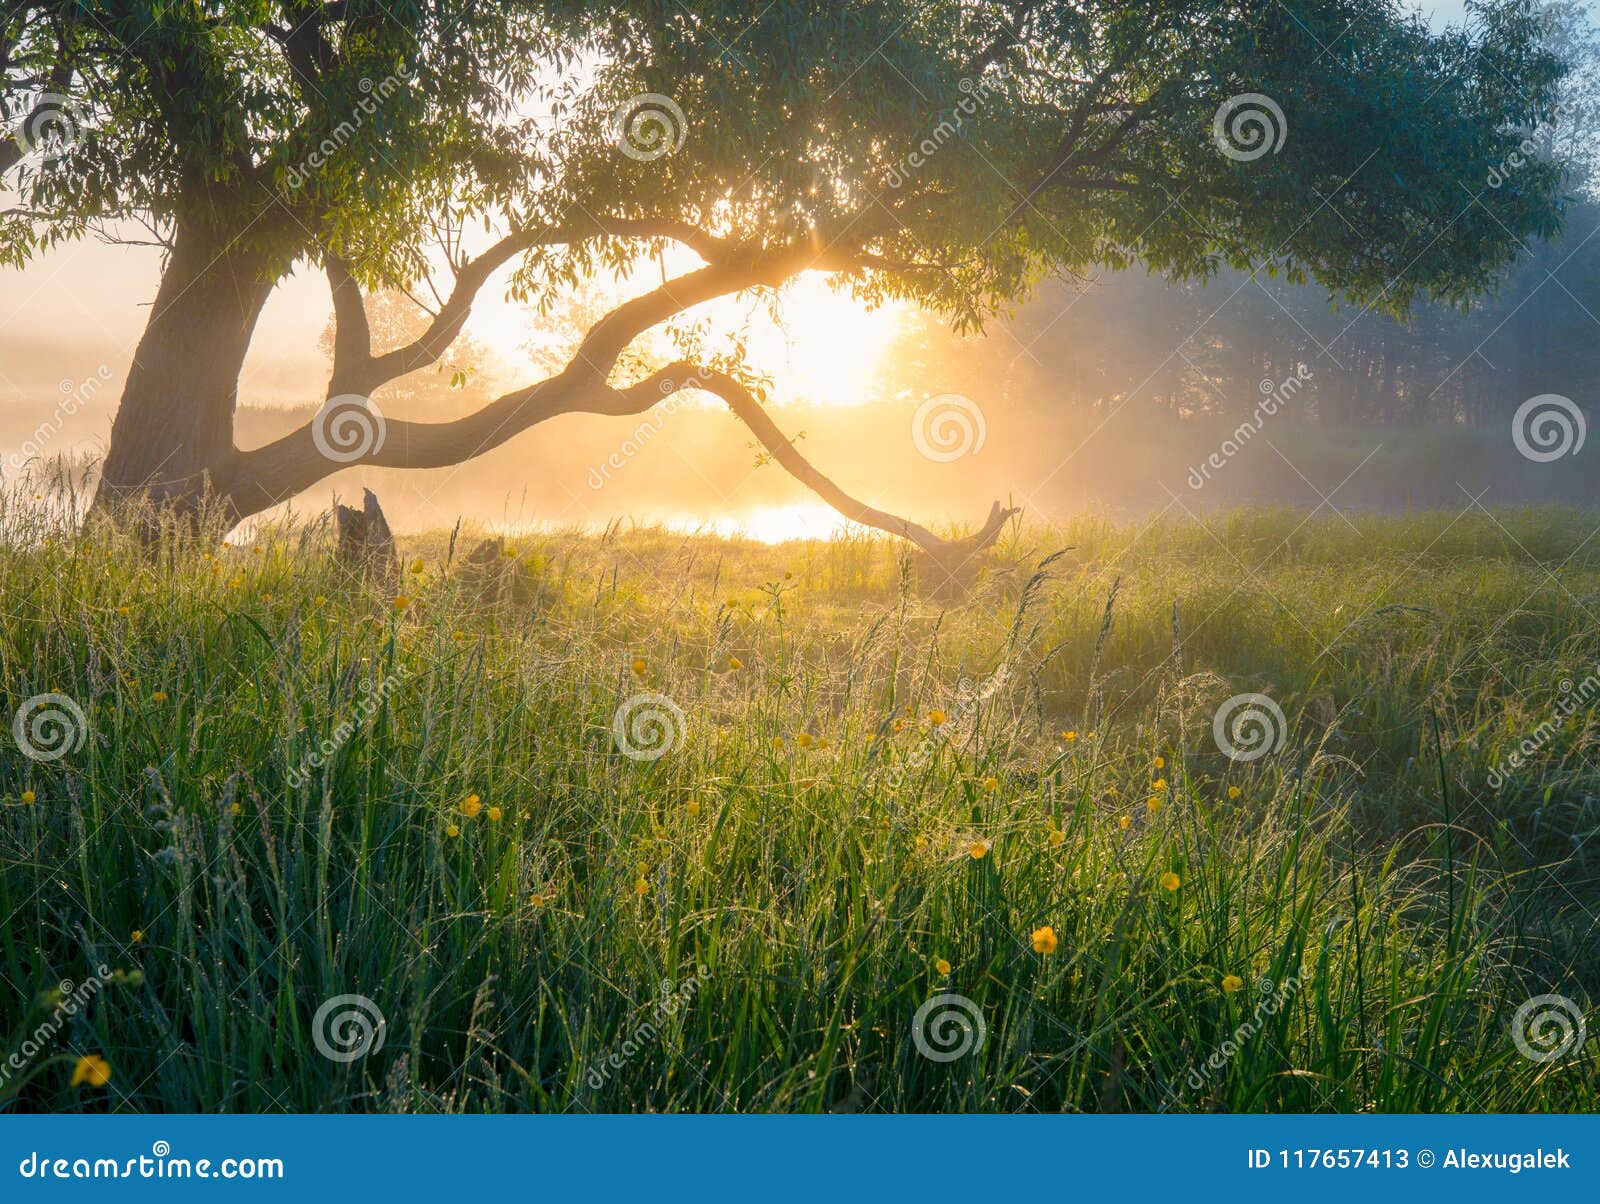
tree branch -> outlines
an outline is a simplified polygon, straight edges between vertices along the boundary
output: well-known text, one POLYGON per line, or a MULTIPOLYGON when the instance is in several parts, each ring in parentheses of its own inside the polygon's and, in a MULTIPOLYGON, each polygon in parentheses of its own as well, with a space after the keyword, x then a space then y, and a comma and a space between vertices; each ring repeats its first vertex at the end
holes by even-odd
POLYGON ((732 376, 682 361, 669 365, 633 387, 663 393, 695 388, 717 395, 750 430, 780 465, 847 519, 908 540, 939 562, 950 573, 994 543, 1010 518, 1020 511, 1016 508, 1004 508, 997 500, 979 531, 963 539, 949 540, 910 520, 882 510, 856 499, 809 462, 775 423, 749 389, 732 376))

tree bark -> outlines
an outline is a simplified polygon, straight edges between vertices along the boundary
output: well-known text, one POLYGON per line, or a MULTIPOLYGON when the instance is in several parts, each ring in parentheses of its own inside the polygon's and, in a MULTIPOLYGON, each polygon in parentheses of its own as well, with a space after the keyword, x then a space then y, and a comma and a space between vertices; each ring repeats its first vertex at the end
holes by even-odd
POLYGON ((95 507, 101 511, 126 501, 148 501, 164 509, 190 515, 203 506, 216 478, 234 457, 233 428, 239 378, 257 320, 273 286, 264 256, 230 244, 222 235, 190 225, 179 226, 145 331, 133 359, 114 422, 95 507))

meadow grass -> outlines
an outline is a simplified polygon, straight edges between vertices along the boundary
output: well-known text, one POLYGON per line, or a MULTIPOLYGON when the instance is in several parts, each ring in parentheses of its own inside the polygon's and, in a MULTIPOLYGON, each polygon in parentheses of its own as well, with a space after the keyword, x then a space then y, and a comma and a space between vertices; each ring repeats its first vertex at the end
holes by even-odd
POLYGON ((772 547, 644 530, 520 537, 489 572, 464 573, 465 534, 406 540, 400 599, 337 568, 322 527, 270 529, 242 546, 180 538, 154 551, 99 529, 69 536, 43 504, 10 497, 0 518, 5 718, 41 693, 72 698, 87 720, 81 747, 38 761, 7 737, 0 748, 0 1035, 9 1043, 0 1103, 13 1110, 1593 1111, 1597 1040, 1539 1062, 1519 1053, 1512 1018, 1530 997, 1560 993, 1584 1013, 1600 994, 1596 933, 1597 724, 1588 679, 1600 669, 1600 546, 1592 513, 1530 509, 1381 517, 1238 511, 1197 521, 1020 527, 959 602, 921 596, 915 566, 892 542, 866 538, 772 547), (1250 761, 1224 756, 1211 726, 1220 703, 1245 691, 1270 695, 1287 719, 1280 748, 1250 761), (323 1055, 373 1043, 334 998, 356 994, 382 1016, 381 1044, 346 1062, 323 1055), (103 964, 118 974, 64 1018, 53 986, 83 983, 103 964), (69 1084, 83 1054, 105 1057, 109 1082, 69 1084), (646 761, 627 748, 666 736, 672 750, 646 761))

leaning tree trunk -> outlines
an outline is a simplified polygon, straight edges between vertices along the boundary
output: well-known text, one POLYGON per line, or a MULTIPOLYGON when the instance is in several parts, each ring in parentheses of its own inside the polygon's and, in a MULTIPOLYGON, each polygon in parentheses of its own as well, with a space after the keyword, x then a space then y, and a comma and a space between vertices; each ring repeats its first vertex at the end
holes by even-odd
POLYGON ((95 508, 103 512, 129 501, 154 503, 158 510, 190 517, 198 512, 233 458, 233 425, 239 378, 255 325, 272 287, 262 256, 239 248, 219 233, 180 224, 145 331, 138 345, 115 418, 95 508))

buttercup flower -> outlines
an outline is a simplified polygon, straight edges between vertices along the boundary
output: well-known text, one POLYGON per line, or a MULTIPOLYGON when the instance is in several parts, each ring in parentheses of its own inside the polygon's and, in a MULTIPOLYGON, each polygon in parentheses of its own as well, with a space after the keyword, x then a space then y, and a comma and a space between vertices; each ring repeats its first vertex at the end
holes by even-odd
POLYGON ((941 726, 947 722, 947 714, 942 710, 931 710, 928 716, 929 722, 936 727, 941 726))
POLYGON ((475 793, 471 793, 460 803, 460 811, 469 818, 475 817, 483 807, 480 797, 475 793))
POLYGON ((645 660, 641 658, 635 658, 631 664, 632 671, 636 676, 641 676, 646 672, 647 664, 645 660))
POLYGON ((1227 797, 1231 800, 1237 799, 1241 794, 1242 792, 1240 788, 1236 786, 1229 786, 1227 792, 1227 797))
POLYGON ((803 731, 797 734, 796 740, 799 746, 803 749, 810 748, 814 742, 813 736, 808 732, 803 731))
POLYGON ((1165 791, 1167 788, 1167 780, 1163 777, 1155 780, 1152 784, 1152 789, 1159 791, 1165 791))
POLYGON ((20 795, 20 801, 24 804, 31 804, 35 802, 36 798, 35 792, 31 790, 23 790, 20 795))
POLYGON ((135 929, 130 933, 130 941, 135 944, 142 943, 145 938, 145 934, 143 930, 135 929))
POLYGON ((69 1085, 75 1087, 85 1083, 94 1087, 104 1086, 111 1079, 111 1068, 103 1056, 96 1054, 89 1054, 79 1058, 76 1064, 69 1085))
POLYGON ((1221 981, 1221 988, 1224 993, 1231 994, 1241 989, 1243 985, 1243 981, 1240 976, 1232 974, 1224 975, 1221 981))
POLYGON ((151 696, 152 702, 161 703, 167 701, 168 695, 163 691, 154 691, 151 696))
POLYGON ((1154 758, 1153 765, 1155 769, 1159 770, 1164 768, 1165 764, 1164 758, 1158 755, 1154 758))
POLYGON ((487 811, 487 818, 492 822, 497 822, 501 819, 503 814, 501 808, 497 806, 491 806, 487 811))
POLYGON ((999 784, 997 778, 991 775, 985 778, 982 784, 985 791, 990 792, 997 790, 999 784))
POLYGON ((967 850, 971 858, 976 860, 980 860, 986 856, 990 850, 990 844, 982 840, 977 840, 970 843, 967 850))
POLYGON ((1124 815, 1119 818, 1119 827, 1124 830, 1128 829, 1131 823, 1131 817, 1124 815))
POLYGON ((736 671, 742 668, 742 662, 739 657, 730 655, 728 662, 729 669, 736 671))
POLYGON ((1051 926, 1046 925, 1034 930, 1031 935, 1032 947, 1035 952, 1045 955, 1053 954, 1058 946, 1058 939, 1051 926))
POLYGON ((688 815, 692 817, 697 817, 701 811, 701 802, 697 799, 691 799, 686 803, 685 808, 688 815))
POLYGON ((951 971, 951 963, 944 958, 940 957, 935 960, 934 967, 937 973, 941 975, 948 975, 951 971))
POLYGON ((451 823, 446 826, 445 831, 446 837, 455 838, 460 835, 460 828, 456 823, 451 823))
POLYGON ((636 895, 643 895, 648 893, 649 887, 647 879, 641 876, 634 883, 633 890, 636 895))
POLYGON ((424 562, 420 557, 413 560, 410 566, 410 572, 414 575, 422 575, 425 570, 424 562))
POLYGON ((1058 828, 1052 827, 1047 835, 1047 843, 1052 846, 1059 846, 1065 841, 1064 832, 1058 828))
POLYGON ((1162 888, 1170 892, 1178 890, 1181 883, 1179 875, 1172 871, 1166 871, 1159 877, 1159 883, 1162 888))
POLYGON ((1149 811, 1153 813, 1159 810, 1161 803, 1160 799, 1153 796, 1148 799, 1146 804, 1149 811))
POLYGON ((1060 734, 1062 740, 1068 743, 1072 743, 1076 741, 1079 735, 1076 730, 1063 730, 1060 734))

